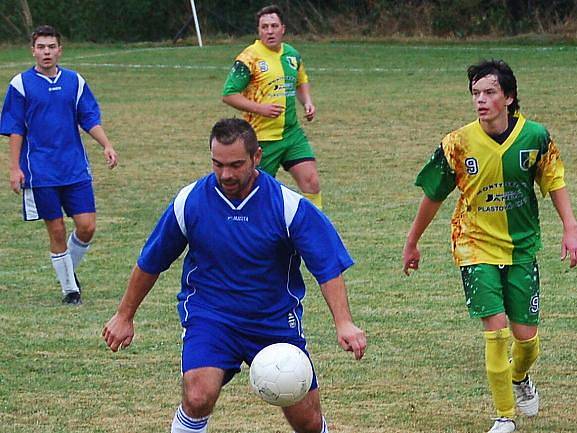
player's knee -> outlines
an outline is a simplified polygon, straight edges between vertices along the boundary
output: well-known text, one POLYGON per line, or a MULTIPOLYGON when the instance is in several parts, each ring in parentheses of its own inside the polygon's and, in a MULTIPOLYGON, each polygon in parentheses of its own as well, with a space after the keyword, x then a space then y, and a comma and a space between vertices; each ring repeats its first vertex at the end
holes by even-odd
POLYGON ((75 232, 76 230, 76 235, 79 240, 86 243, 91 241, 94 235, 96 229, 96 225, 95 221, 91 221, 77 226, 75 232))
POLYGON ((215 405, 216 397, 211 395, 203 390, 196 388, 185 390, 183 397, 182 405, 184 410, 187 415, 193 418, 198 418, 207 416, 211 414, 215 405))

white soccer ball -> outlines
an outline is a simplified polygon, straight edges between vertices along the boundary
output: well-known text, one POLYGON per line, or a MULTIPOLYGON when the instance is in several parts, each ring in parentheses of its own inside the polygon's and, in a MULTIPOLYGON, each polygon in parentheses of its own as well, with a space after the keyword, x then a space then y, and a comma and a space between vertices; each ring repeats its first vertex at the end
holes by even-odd
POLYGON ((276 406, 290 406, 298 402, 306 395, 310 388, 313 376, 312 364, 306 354, 299 347, 286 343, 276 343, 263 348, 254 358, 250 368, 250 384, 254 392, 266 402, 276 406))

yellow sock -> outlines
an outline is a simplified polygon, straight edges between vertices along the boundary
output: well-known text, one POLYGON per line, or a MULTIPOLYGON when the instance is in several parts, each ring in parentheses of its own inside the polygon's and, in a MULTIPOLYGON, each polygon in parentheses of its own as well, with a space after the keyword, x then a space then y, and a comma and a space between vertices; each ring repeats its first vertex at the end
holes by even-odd
POLYGON ((304 196, 312 202, 318 209, 322 210, 322 193, 320 192, 315 194, 309 193, 304 193, 303 191, 302 195, 304 196))
POLYGON ((513 418, 515 414, 515 402, 513 394, 511 372, 510 365, 508 359, 508 351, 510 332, 508 328, 504 328, 496 331, 484 331, 485 345, 485 361, 488 381, 496 411, 499 417, 513 418))
POLYGON ((512 380, 518 382, 523 380, 532 365, 533 365, 539 354, 540 348, 538 333, 534 337, 528 340, 521 341, 514 338, 514 341, 512 345, 512 360, 511 364, 512 380))

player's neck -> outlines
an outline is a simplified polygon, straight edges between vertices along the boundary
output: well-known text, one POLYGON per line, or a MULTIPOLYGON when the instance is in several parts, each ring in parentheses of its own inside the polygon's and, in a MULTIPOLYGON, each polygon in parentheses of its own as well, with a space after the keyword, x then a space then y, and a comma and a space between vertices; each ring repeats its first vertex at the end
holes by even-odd
POLYGON ((484 120, 479 120, 481 126, 485 133, 491 136, 499 135, 503 133, 507 130, 509 123, 508 115, 506 113, 504 116, 500 116, 494 119, 488 121, 484 120))
POLYGON ((49 68, 44 68, 38 65, 35 66, 35 71, 50 78, 55 78, 58 73, 58 67, 55 65, 49 68))

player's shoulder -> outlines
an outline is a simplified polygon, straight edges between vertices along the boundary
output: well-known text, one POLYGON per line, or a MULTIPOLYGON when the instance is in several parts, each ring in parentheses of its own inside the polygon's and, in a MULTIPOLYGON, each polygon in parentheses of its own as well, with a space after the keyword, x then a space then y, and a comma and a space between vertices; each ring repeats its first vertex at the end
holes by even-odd
POLYGON ((283 42, 283 53, 284 55, 288 55, 298 57, 300 58, 300 53, 295 47, 290 44, 283 42))
POLYGON ((523 117, 524 121, 523 129, 527 132, 537 135, 543 136, 547 136, 550 134, 549 133, 546 127, 542 124, 536 121, 524 118, 523 117))

